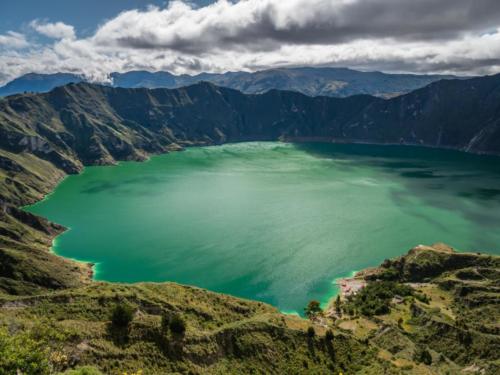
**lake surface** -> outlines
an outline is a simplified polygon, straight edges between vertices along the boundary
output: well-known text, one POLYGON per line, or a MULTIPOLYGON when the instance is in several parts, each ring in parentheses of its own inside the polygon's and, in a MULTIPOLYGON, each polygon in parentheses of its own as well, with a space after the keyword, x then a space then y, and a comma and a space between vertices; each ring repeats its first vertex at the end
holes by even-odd
POLYGON ((500 159, 462 154, 458 152, 398 146, 303 144, 256 142, 199 148, 154 157, 146 163, 125 162, 115 167, 88 167, 81 175, 68 177, 45 200, 25 209, 71 228, 54 241, 54 251, 61 256, 97 263, 95 279, 126 282, 147 281, 175 281, 270 303, 285 311, 300 312, 310 299, 325 301, 337 290, 332 280, 364 267, 377 265, 386 258, 400 255, 415 245, 445 242, 459 249, 500 253, 500 159))

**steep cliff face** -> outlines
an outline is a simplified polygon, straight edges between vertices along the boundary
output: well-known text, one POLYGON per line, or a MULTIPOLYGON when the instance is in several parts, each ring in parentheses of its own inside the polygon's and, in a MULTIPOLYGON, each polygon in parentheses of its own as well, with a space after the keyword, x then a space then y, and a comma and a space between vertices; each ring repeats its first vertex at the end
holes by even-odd
POLYGON ((426 87, 403 96, 386 101, 379 101, 368 107, 355 118, 351 120, 347 126, 351 128, 351 134, 353 138, 362 138, 368 141, 389 142, 396 142, 457 149, 470 152, 499 154, 500 150, 500 75, 460 81, 456 80, 446 80, 434 83, 426 87))

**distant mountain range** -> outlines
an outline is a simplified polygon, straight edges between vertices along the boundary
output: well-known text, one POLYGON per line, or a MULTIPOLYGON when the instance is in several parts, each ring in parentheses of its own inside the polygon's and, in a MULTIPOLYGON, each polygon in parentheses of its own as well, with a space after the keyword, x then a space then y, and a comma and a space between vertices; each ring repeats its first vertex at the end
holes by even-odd
MULTIPOLYGON (((236 89, 248 94, 254 94, 263 93, 273 89, 295 91, 311 96, 319 96, 344 97, 359 94, 367 94, 382 97, 391 97, 403 94, 425 86, 440 79, 453 78, 453 76, 433 75, 389 74, 378 72, 364 72, 343 68, 319 68, 306 67, 302 68, 285 68, 265 70, 252 73, 246 72, 229 72, 220 74, 210 73, 203 73, 196 75, 176 75, 166 72, 131 71, 124 73, 110 73, 111 82, 109 86, 128 88, 178 88, 204 81, 213 83, 217 85, 236 89)), ((80 76, 68 73, 40 74, 30 73, 17 78, 0 88, 0 97, 25 92, 47 92, 56 87, 71 83, 77 83, 85 80, 80 76)))

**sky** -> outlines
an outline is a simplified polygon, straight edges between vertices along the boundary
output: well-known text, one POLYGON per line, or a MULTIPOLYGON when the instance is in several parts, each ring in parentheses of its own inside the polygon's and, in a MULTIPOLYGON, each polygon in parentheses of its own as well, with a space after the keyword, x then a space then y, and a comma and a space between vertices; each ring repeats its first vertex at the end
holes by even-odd
POLYGON ((106 82, 111 72, 136 70, 165 71, 176 73, 220 72, 241 70, 252 71, 285 66, 339 66, 362 70, 378 70, 388 72, 435 73, 466 75, 494 74, 500 72, 500 0, 200 0, 196 1, 124 0, 0 0, 0 84, 26 73, 33 72, 41 73, 70 72, 81 74, 91 81, 106 82))

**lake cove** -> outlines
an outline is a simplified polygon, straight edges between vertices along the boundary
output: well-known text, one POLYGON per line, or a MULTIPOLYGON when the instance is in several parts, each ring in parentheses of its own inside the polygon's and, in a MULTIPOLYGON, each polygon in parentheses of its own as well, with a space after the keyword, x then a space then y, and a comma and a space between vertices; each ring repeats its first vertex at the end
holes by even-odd
POLYGON ((67 177, 47 199, 24 209, 71 228, 54 240, 53 250, 62 256, 96 263, 95 278, 99 280, 129 282, 146 281, 172 281, 271 303, 284 311, 301 313, 309 300, 318 299, 324 302, 337 291, 334 280, 355 270, 377 265, 386 258, 400 255, 417 244, 447 243, 459 249, 500 253, 500 163, 498 158, 465 154, 460 152, 399 146, 312 144, 292 144, 269 142, 252 142, 190 149, 154 157, 146 163, 124 162, 115 167, 87 167, 82 174, 67 177))

